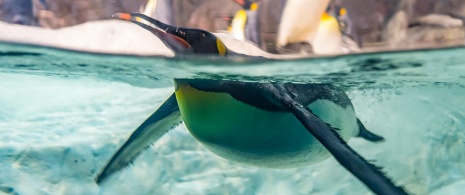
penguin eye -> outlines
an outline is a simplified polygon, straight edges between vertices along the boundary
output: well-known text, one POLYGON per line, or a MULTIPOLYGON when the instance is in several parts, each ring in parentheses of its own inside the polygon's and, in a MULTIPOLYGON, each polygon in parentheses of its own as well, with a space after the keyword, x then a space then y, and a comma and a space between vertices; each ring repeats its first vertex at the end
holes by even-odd
POLYGON ((227 50, 225 45, 224 44, 220 39, 216 38, 217 47, 219 55, 223 56, 225 55, 227 50))

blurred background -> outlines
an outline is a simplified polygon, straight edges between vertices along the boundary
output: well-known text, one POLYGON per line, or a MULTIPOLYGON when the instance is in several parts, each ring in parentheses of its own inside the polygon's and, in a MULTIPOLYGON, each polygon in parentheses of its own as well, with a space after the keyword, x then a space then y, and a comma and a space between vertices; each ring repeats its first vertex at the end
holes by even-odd
POLYGON ((399 48, 425 44, 434 45, 455 42, 463 43, 465 36, 463 24, 465 19, 465 0, 334 0, 310 1, 302 6, 289 5, 296 1, 288 0, 78 0, 0 0, 0 20, 8 23, 54 29, 77 25, 90 21, 111 19, 112 14, 120 12, 140 12, 174 26, 203 29, 212 32, 224 32, 230 34, 239 40, 251 42, 264 51, 280 54, 289 53, 325 53, 356 52, 362 49, 370 50, 376 48, 399 48), (306 28, 307 32, 300 32, 291 28, 306 28), (291 29, 293 33, 287 34, 281 28, 291 29), (305 34, 305 38, 298 38, 301 34, 305 34), (337 46, 331 46, 334 41, 337 46))

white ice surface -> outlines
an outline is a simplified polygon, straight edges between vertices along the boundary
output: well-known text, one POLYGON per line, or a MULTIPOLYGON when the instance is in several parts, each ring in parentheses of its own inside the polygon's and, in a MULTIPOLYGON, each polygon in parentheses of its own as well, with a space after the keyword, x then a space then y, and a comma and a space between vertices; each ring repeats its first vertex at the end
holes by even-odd
MULTIPOLYGON (((94 177, 110 157, 139 124, 155 110, 173 91, 173 87, 156 89, 136 87, 128 84, 87 77, 43 76, 0 72, 0 194, 7 189, 13 189, 12 193, 25 194, 371 194, 367 189, 332 158, 320 163, 301 168, 279 170, 250 167, 230 162, 214 155, 195 141, 182 125, 171 131, 138 158, 132 166, 112 176, 109 181, 100 186, 95 184, 94 177)), ((372 131, 385 137, 387 141, 382 143, 372 143, 356 138, 348 142, 352 147, 369 160, 382 167, 397 184, 402 184, 413 194, 463 194, 465 187, 465 89, 454 86, 425 86, 425 87, 354 91, 349 93, 359 118, 372 131)))

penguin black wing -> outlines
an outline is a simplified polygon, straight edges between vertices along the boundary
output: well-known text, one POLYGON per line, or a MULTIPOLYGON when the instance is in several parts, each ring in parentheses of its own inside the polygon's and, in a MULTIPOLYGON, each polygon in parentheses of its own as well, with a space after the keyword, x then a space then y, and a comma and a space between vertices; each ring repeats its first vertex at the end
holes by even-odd
POLYGON ((294 99, 282 85, 274 84, 273 86, 268 88, 271 95, 296 116, 298 120, 302 123, 311 134, 321 142, 336 159, 338 162, 363 182, 364 182, 367 187, 377 194, 407 194, 403 188, 397 186, 376 167, 368 162, 362 157, 349 147, 335 131, 335 130, 312 113, 310 109, 294 99))
MULTIPOLYGON (((267 83, 253 83, 230 81, 198 80, 186 80, 193 87, 204 91, 221 92, 227 93, 236 99, 245 103, 261 109, 273 112, 292 112, 296 117, 311 134, 320 141, 330 153, 335 157, 338 162, 363 182, 369 188, 377 194, 406 194, 403 188, 395 186, 393 182, 388 178, 376 167, 368 162, 348 146, 345 142, 335 131, 332 127, 313 114, 311 110, 306 105, 318 99, 328 99, 344 107, 351 105, 350 99, 340 91, 334 89, 331 85, 319 84, 289 84, 267 83)), ((365 129, 365 128, 357 118, 360 130, 359 136, 371 141, 381 141, 383 138, 372 133, 365 129)))
POLYGON ((126 142, 114 155, 104 168, 98 175, 95 182, 99 183, 103 182, 107 177, 126 166, 130 163, 145 149, 167 132, 182 122, 181 116, 174 92, 161 106, 157 111, 156 111, 137 128, 126 142))

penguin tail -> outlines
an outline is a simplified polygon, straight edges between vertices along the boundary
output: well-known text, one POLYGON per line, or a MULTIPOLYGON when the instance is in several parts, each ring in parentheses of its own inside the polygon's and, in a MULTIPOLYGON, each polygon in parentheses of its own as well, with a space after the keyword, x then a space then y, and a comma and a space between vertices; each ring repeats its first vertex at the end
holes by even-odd
POLYGON ((374 142, 380 142, 386 140, 383 137, 375 134, 366 129, 362 122, 357 118, 357 123, 359 127, 359 134, 357 136, 369 141, 374 142))

